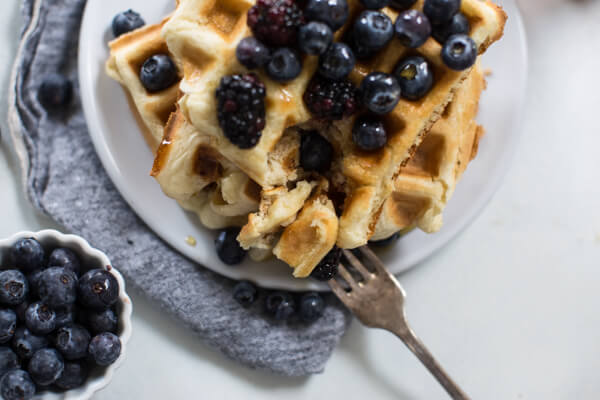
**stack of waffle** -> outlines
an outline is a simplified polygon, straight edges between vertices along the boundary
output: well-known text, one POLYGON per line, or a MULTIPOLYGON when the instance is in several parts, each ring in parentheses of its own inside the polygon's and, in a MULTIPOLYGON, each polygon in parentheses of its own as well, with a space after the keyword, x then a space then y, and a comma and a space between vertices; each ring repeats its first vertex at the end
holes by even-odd
MULTIPOLYGON (((402 99, 391 113, 382 118, 388 132, 388 142, 382 149, 370 152, 361 151, 352 142, 353 117, 327 123, 312 118, 303 101, 303 95, 317 68, 318 57, 305 56, 301 75, 289 83, 275 82, 262 72, 256 73, 266 86, 266 123, 259 142, 251 149, 240 149, 225 137, 218 123, 215 92, 222 76, 248 72, 236 59, 235 50, 241 39, 253 35, 246 23, 246 14, 254 2, 250 0, 178 0, 175 12, 160 24, 144 27, 124 35, 111 42, 107 73, 124 86, 151 150, 156 154, 152 172, 166 195, 177 200, 182 207, 197 214, 202 223, 210 229, 240 226, 239 242, 258 261, 274 255, 294 268, 294 277, 306 277, 333 247, 354 248, 415 226, 429 233, 439 230, 442 224, 442 213, 462 173, 476 153, 483 130, 475 121, 480 95, 484 87, 484 80, 479 63, 463 72, 446 68, 440 57, 441 46, 432 38, 411 53, 423 56, 433 67, 436 83, 425 98, 415 102, 402 99), (300 132, 315 129, 329 141, 335 150, 331 170, 324 174, 311 173, 299 167, 300 132), (139 79, 140 67, 149 56, 160 53, 169 55, 177 64, 181 80, 167 89, 154 93, 145 90, 139 79)), ((462 0, 461 11, 472 25, 470 35, 481 54, 502 35, 506 15, 490 1, 462 0)), ((366 63, 358 62, 348 79, 358 85, 364 76, 373 71, 390 72, 410 51, 394 39, 378 56, 366 63)), ((361 10, 358 0, 348 0, 351 17, 361 10)), ((397 11, 386 7, 383 12, 395 20, 397 11)), ((348 26, 344 26, 335 35, 341 38, 348 26)), ((422 8, 422 1, 418 1, 414 8, 422 8)))

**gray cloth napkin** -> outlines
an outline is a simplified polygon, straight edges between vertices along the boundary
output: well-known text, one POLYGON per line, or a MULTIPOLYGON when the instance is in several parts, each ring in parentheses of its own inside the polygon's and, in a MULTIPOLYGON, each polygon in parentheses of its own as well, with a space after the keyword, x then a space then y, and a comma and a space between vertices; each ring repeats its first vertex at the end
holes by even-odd
POLYGON ((78 36, 85 0, 24 0, 22 9, 24 17, 23 35, 10 92, 10 120, 14 146, 22 161, 28 195, 35 207, 71 231, 84 237, 94 246, 106 252, 114 264, 125 276, 129 287, 141 292, 194 332, 209 345, 218 349, 231 358, 253 368, 259 368, 290 376, 299 376, 320 372, 350 322, 350 315, 332 295, 326 295, 327 306, 323 317, 315 323, 307 324, 299 321, 277 322, 263 315, 261 300, 250 309, 243 309, 232 298, 233 281, 222 277, 183 257, 156 236, 125 203, 105 172, 91 143, 78 94, 77 58, 78 36), (66 74, 74 84, 74 98, 69 107, 56 113, 47 113, 37 100, 37 89, 44 75, 55 72, 66 74))

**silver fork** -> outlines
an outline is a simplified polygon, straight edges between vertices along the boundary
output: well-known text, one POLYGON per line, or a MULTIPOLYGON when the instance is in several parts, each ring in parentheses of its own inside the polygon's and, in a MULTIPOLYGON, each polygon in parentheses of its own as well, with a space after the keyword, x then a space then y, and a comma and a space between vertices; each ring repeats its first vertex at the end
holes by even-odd
POLYGON ((352 273, 344 264, 340 262, 338 278, 342 278, 346 282, 347 287, 342 286, 336 279, 329 280, 329 285, 338 298, 346 305, 363 324, 369 327, 385 329, 397 335, 428 369, 453 399, 470 399, 450 377, 418 338, 408 325, 405 314, 405 292, 393 275, 388 272, 383 264, 371 249, 365 246, 358 249, 360 256, 365 261, 364 265, 351 251, 346 250, 342 251, 346 260, 360 276, 360 280, 355 279, 352 273), (365 265, 369 265, 373 271, 371 272, 365 265))

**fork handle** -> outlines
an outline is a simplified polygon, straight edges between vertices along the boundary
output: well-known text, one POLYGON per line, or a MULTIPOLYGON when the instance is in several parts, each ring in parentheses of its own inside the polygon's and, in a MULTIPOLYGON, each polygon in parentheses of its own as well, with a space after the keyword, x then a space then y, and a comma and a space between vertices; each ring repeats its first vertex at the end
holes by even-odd
POLYGON ((463 392, 460 388, 436 360, 430 352, 410 328, 407 326, 400 329, 398 329, 394 332, 427 368, 444 388, 451 398, 457 400, 468 400, 470 399, 467 394, 463 392))

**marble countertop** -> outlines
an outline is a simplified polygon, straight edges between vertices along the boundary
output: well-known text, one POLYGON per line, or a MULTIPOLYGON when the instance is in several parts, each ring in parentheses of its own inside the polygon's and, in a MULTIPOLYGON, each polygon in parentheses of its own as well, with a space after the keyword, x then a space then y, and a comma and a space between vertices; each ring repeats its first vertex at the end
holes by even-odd
MULTIPOLYGON (((530 78, 521 143, 502 187, 480 217, 461 235, 433 257, 399 278, 409 295, 407 313, 415 331, 474 399, 597 399, 600 395, 600 380, 596 377, 600 366, 600 207, 600 131, 594 117, 600 106, 600 42, 591 39, 598 36, 600 1, 522 0, 522 5, 528 37, 530 64, 530 78)), ((110 385, 94 398, 101 399, 205 398, 210 399, 303 399, 307 398, 382 399, 446 399, 444 393, 429 374, 399 341, 386 332, 366 329, 355 321, 322 374, 304 379, 288 379, 246 369, 212 351, 134 292, 134 329, 127 360, 110 385)), ((0 149, 0 238, 22 229, 34 230, 55 226, 50 220, 35 213, 22 194, 19 178, 20 172, 8 145, 6 118, 6 89, 19 31, 18 0, 5 0, 0 7, 0 81, 5 89, 0 99, 2 142, 0 149)))

